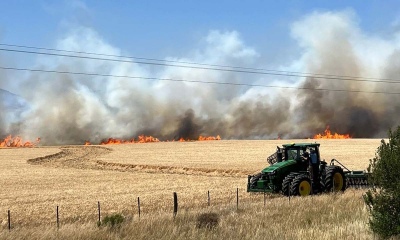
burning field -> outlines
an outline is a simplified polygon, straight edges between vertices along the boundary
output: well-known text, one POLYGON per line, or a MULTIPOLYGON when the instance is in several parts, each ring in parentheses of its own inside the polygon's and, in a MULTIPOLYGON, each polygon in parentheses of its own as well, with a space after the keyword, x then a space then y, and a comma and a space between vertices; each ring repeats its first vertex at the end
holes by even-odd
POLYGON ((332 133, 329 126, 328 125, 322 134, 321 133, 314 135, 313 139, 349 139, 351 138, 350 134, 345 134, 335 133, 337 132, 332 133))
MULTIPOLYGON (((139 135, 137 138, 125 139, 113 138, 109 138, 93 145, 110 145, 127 144, 144 143, 167 142, 181 142, 204 141, 216 141, 221 140, 220 135, 214 136, 204 136, 200 135, 195 139, 188 139, 190 138, 185 139, 182 137, 177 140, 172 139, 172 140, 161 141, 157 138, 152 136, 139 135)), ((23 141, 20 136, 13 137, 9 135, 0 142, 0 148, 11 147, 30 147, 37 146, 41 140, 39 137, 35 142, 27 141, 23 141)), ((352 137, 348 134, 341 134, 334 132, 333 134, 330 130, 328 125, 323 133, 314 134, 313 139, 349 139, 352 137)), ((88 146, 93 144, 89 141, 85 141, 84 145, 88 146)), ((280 141, 281 139, 279 136, 278 138, 280 141)))
POLYGON ((40 143, 40 138, 36 138, 38 139, 34 142, 28 141, 24 141, 20 136, 12 137, 12 135, 8 135, 7 137, 0 142, 0 148, 11 147, 31 147, 35 146, 40 143))
MULTIPOLYGON (((400 64, 399 37, 379 38, 362 32, 354 15, 344 12, 317 12, 303 17, 290 25, 290 33, 296 45, 289 61, 270 62, 269 56, 261 59, 258 50, 247 44, 237 31, 210 31, 196 48, 177 56, 166 56, 162 62, 175 64, 144 65, 134 61, 115 59, 111 61, 68 57, 67 55, 45 54, 35 58, 29 72, 12 72, 0 71, 0 144, 0 238, 14 238, 6 233, 7 223, 4 213, 11 210, 13 227, 17 230, 35 228, 39 226, 54 227, 55 207, 60 206, 62 226, 75 230, 78 222, 83 228, 78 234, 84 234, 97 220, 97 201, 101 202, 103 215, 120 213, 136 221, 136 199, 140 196, 143 216, 140 220, 144 227, 171 232, 160 237, 170 236, 184 229, 190 236, 180 234, 180 239, 195 238, 198 231, 194 226, 160 223, 154 227, 149 220, 171 219, 171 194, 176 191, 179 196, 179 211, 186 215, 202 213, 207 206, 207 192, 210 190, 213 208, 223 215, 221 228, 212 233, 221 238, 238 238, 237 231, 254 233, 258 238, 275 234, 275 239, 356 239, 356 230, 370 238, 367 228, 368 217, 362 203, 362 191, 354 191, 341 195, 313 197, 305 203, 295 199, 294 204, 281 197, 268 196, 268 211, 261 211, 262 201, 259 195, 245 193, 247 175, 257 172, 267 164, 266 159, 281 144, 300 141, 321 143, 321 157, 328 161, 334 157, 351 169, 365 169, 380 143, 378 138, 385 137, 389 128, 400 124, 400 106, 397 100, 400 90, 399 81, 391 81, 399 77, 400 64), (240 191, 240 203, 250 211, 234 211, 236 188, 240 191), (243 69, 260 69, 261 72, 247 72, 243 69), (309 229, 316 223, 322 226, 309 229), (284 213, 274 210, 287 209, 284 213)), ((90 52, 106 56, 122 56, 125 50, 112 45, 93 29, 83 27, 69 31, 54 43, 55 48, 81 53, 90 52)), ((124 236, 136 236, 141 225, 136 225, 124 236)), ((203 239, 211 239, 210 232, 201 232, 203 239)), ((17 238, 30 238, 28 233, 17 238)), ((106 238, 98 235, 92 239, 106 238)))
MULTIPOLYGON (((129 139, 125 139, 109 138, 100 142, 100 145, 121 144, 145 143, 149 143, 160 142, 160 140, 159 139, 152 136, 149 136, 141 135, 136 138, 129 139)), ((221 140, 221 138, 218 134, 216 137, 212 136, 201 136, 201 135, 196 139, 187 139, 181 138, 177 140, 178 142, 195 141, 204 141, 221 140)), ((85 145, 91 145, 91 144, 88 140, 87 142, 86 140, 85 145)), ((165 142, 173 142, 176 140, 168 140, 165 142)))

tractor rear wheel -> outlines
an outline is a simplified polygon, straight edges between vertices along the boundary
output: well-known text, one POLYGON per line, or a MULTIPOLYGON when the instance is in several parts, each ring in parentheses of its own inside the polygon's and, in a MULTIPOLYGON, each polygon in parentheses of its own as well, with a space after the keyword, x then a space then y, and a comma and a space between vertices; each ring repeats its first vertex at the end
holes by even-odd
POLYGON ((282 194, 286 196, 288 196, 290 192, 290 186, 294 178, 300 174, 298 173, 291 173, 287 175, 284 179, 282 183, 282 194))
POLYGON ((293 179, 293 180, 290 187, 290 195, 295 196, 307 196, 311 194, 311 180, 308 175, 302 174, 297 176, 293 179))
POLYGON ((328 166, 327 168, 326 166, 325 183, 325 191, 328 192, 332 191, 336 192, 341 191, 345 191, 346 187, 346 179, 343 170, 340 166, 328 166))

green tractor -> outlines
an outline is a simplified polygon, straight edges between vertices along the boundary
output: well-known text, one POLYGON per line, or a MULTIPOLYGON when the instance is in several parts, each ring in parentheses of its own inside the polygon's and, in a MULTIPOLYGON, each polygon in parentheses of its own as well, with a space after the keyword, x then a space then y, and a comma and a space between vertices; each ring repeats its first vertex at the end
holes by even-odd
POLYGON ((347 168, 338 161, 333 158, 329 165, 324 161, 320 159, 319 143, 295 143, 291 144, 286 144, 281 147, 278 146, 276 152, 266 159, 271 164, 256 175, 248 175, 247 192, 258 192, 281 193, 286 196, 306 196, 312 194, 316 194, 324 192, 339 191, 345 191, 347 187, 354 186, 363 187, 368 186, 367 175, 364 171, 352 171, 347 168))

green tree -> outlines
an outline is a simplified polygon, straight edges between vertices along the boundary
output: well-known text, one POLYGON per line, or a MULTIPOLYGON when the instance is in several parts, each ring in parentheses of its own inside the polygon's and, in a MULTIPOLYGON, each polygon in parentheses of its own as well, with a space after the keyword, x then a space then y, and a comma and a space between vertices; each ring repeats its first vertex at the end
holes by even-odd
POLYGON ((372 231, 382 237, 387 238, 400 235, 400 126, 394 131, 390 130, 388 143, 383 140, 377 150, 376 155, 370 162, 368 170, 370 172, 369 181, 374 186, 364 194, 364 200, 369 208, 371 215, 369 223, 372 231))

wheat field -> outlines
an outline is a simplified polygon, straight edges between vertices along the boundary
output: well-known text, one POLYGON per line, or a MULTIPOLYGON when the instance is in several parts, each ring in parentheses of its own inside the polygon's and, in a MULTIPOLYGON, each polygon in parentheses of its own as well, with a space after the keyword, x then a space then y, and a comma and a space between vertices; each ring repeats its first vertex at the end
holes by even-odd
MULTIPOLYGON (((278 145, 294 142, 316 142, 306 138, 305 140, 233 140, 190 142, 168 142, 98 146, 47 146, 28 148, 0 148, 0 228, 0 239, 52 239, 56 237, 80 239, 146 239, 150 238, 173 239, 226 238, 241 239, 245 238, 262 239, 269 233, 270 239, 311 239, 317 236, 321 239, 368 239, 372 237, 368 230, 368 214, 362 201, 363 190, 348 189, 344 194, 314 196, 307 198, 295 198, 290 201, 278 195, 268 195, 265 208, 262 194, 251 194, 246 192, 247 175, 255 173, 267 166, 266 157, 273 153, 278 145), (98 200, 101 205, 101 215, 105 216, 114 213, 120 213, 126 217, 125 224, 117 232, 96 228, 98 200), (205 211, 213 211, 220 215, 220 225, 213 231, 195 228, 196 215, 205 211), (177 219, 172 220, 172 192, 178 192, 179 208, 177 219), (56 229, 56 205, 60 210, 60 231, 56 229), (11 212, 12 230, 8 233, 7 210, 11 212), (137 211, 137 197, 141 200, 141 217, 139 222, 137 211), (236 209, 236 188, 239 188, 239 210, 236 209), (210 191, 211 206, 207 207, 207 191, 210 191)), ((328 161, 334 157, 352 170, 365 170, 380 143, 380 139, 347 139, 343 140, 318 140, 321 145, 321 158, 328 161)))

